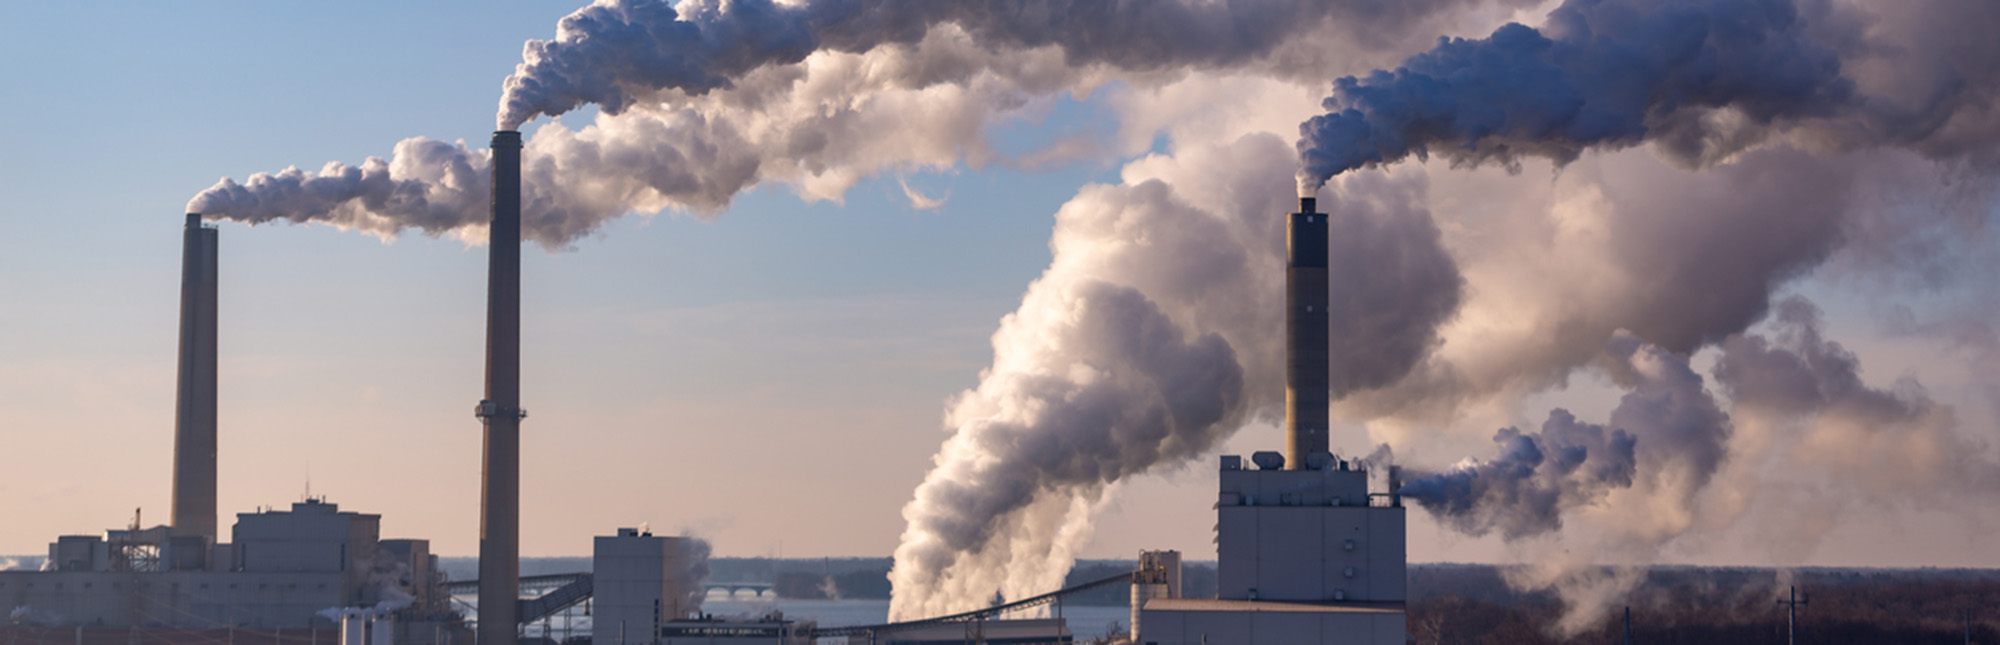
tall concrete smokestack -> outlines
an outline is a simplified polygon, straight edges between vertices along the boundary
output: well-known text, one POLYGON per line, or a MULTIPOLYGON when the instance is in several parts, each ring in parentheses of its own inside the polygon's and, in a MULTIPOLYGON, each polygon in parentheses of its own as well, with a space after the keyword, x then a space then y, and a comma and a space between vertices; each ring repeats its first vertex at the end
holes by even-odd
POLYGON ((1329 343, 1328 227, 1325 214, 1316 213, 1316 200, 1312 197, 1300 197, 1300 212, 1290 214, 1288 230, 1287 307, 1287 468, 1309 469, 1308 456, 1328 451, 1330 358, 1329 343))
POLYGON ((211 545, 217 534, 217 475, 218 231, 202 225, 201 215, 192 213, 185 216, 175 443, 172 491, 171 533, 178 536, 203 536, 211 545))
POLYGON ((496 131, 491 144, 493 177, 492 219, 489 237, 489 286, 486 377, 486 397, 474 412, 485 426, 477 645, 516 645, 519 548, 519 426, 526 413, 519 407, 520 342, 520 167, 521 137, 518 131, 496 131))

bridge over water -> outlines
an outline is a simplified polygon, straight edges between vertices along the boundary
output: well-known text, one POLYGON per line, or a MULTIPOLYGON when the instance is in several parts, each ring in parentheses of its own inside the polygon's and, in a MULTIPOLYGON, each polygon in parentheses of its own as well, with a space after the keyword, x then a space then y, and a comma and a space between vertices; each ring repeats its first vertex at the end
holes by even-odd
POLYGON ((724 590, 730 597, 734 597, 739 590, 749 590, 754 592, 757 597, 761 598, 767 593, 774 592, 773 583, 765 582, 745 581, 741 582, 705 582, 705 593, 712 593, 717 590, 724 590))

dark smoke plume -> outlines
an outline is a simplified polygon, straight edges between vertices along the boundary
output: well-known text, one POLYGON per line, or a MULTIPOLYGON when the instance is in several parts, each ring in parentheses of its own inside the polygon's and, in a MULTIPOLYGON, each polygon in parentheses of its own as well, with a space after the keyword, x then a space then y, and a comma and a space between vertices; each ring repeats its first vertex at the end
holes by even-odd
POLYGON ((1411 470, 1417 477, 1399 491, 1457 530, 1476 536, 1498 529, 1508 540, 1560 529, 1563 510, 1601 501, 1608 489, 1630 487, 1635 469, 1634 437, 1623 430, 1580 422, 1568 410, 1554 409, 1538 434, 1524 434, 1516 428, 1504 428, 1493 437, 1501 452, 1490 460, 1468 462, 1446 472, 1426 475, 1411 470))
MULTIPOLYGON (((1994 92, 1991 70, 1940 75, 1917 103, 1865 94, 1844 70, 1844 62, 1867 63, 1881 53, 1854 20, 1818 3, 1797 4, 1788 0, 1705 0, 1661 3, 1624 0, 1571 0, 1552 12, 1541 29, 1510 23, 1483 39, 1442 39, 1436 48, 1408 59, 1399 68, 1339 79, 1324 106, 1329 111, 1300 125, 1300 191, 1311 194, 1337 173, 1434 153, 1464 163, 1511 162, 1528 155, 1567 163, 1591 148, 1616 149, 1653 141, 1658 152, 1693 167, 1713 163, 1787 129, 1808 125, 1824 143, 1847 146, 1900 145, 1935 154, 1961 154, 1967 134, 1991 140, 1978 122, 1992 122, 1991 109, 1972 103, 1994 92)), ((1920 66, 1944 67, 1949 60, 1904 54, 1920 66)), ((1993 15, 1993 10, 1955 7, 1960 13, 1993 15)), ((1967 52, 1985 59, 1993 48, 1985 45, 1967 52)))

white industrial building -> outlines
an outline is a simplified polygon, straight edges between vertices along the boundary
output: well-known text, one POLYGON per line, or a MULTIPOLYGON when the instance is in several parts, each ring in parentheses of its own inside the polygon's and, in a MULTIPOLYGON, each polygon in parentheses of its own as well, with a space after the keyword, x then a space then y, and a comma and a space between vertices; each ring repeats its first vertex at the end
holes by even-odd
POLYGON ((1223 456, 1217 505, 1218 598, 1179 598, 1179 555, 1168 551, 1141 554, 1141 578, 1134 586, 1134 642, 1144 645, 1359 643, 1397 645, 1407 642, 1405 609, 1406 587, 1405 514, 1397 496, 1368 493, 1368 471, 1323 453, 1315 455, 1307 469, 1286 470, 1278 453, 1258 453, 1258 469, 1245 469, 1239 456, 1223 456))

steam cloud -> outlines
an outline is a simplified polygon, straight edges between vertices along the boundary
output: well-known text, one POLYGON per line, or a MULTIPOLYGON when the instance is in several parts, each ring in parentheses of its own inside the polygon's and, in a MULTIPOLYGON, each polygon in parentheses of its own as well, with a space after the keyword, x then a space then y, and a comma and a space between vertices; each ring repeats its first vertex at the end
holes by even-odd
POLYGON ((996 363, 978 386, 954 403, 949 422, 960 430, 941 448, 936 465, 903 514, 909 523, 891 575, 897 591, 891 613, 897 616, 923 616, 958 610, 971 598, 989 598, 996 588, 1008 598, 1021 598, 1059 587, 1105 488, 1161 463, 1180 463, 1211 449, 1231 428, 1221 423, 1237 410, 1244 379, 1231 347, 1214 333, 1189 339, 1153 304, 1135 290, 1087 280, 1071 284, 1047 278, 1033 285, 1020 312, 1009 316, 995 335, 996 363), (1028 555, 1020 551, 1053 544, 1058 552, 1028 555), (1048 365, 1047 356, 1065 357, 1064 364, 1048 365), (1016 567, 1034 568, 1025 576, 1016 567))

